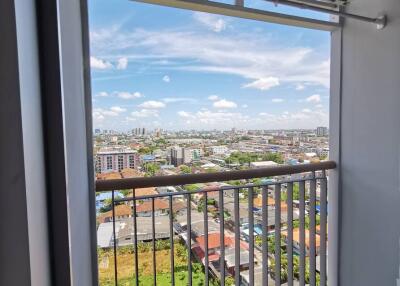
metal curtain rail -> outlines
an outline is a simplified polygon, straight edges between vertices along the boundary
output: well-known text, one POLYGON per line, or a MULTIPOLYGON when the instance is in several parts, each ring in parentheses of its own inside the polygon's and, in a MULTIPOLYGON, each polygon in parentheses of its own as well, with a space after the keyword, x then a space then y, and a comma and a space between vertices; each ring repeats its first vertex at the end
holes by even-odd
POLYGON ((100 180, 96 181, 96 191, 105 191, 151 187, 172 186, 199 183, 213 182, 218 181, 220 182, 234 180, 258 178, 286 175, 323 170, 334 169, 337 164, 333 161, 324 161, 325 162, 295 165, 286 165, 267 168, 233 171, 217 172, 213 173, 189 174, 166 176, 142 177, 120 179, 104 180, 100 180))
POLYGON ((378 29, 381 29, 385 27, 387 20, 386 15, 380 15, 374 18, 363 16, 332 9, 324 8, 308 4, 303 0, 296 1, 288 0, 266 0, 264 1, 275 3, 276 5, 281 4, 288 6, 320 12, 344 17, 347 18, 351 18, 357 20, 376 24, 378 29))
MULTIPOLYGON (((133 1, 191 10, 242 18, 300 27, 331 31, 341 26, 339 23, 328 21, 318 20, 310 18, 290 15, 286 14, 245 7, 244 0, 235 0, 235 5, 205 0, 130 0, 133 1)), ((325 1, 311 0, 264 0, 277 4, 281 4, 298 8, 311 10, 323 13, 345 17, 376 24, 378 30, 385 27, 387 22, 387 18, 384 14, 373 18, 340 11, 339 7, 344 7, 346 4, 325 1)))
POLYGON ((236 5, 203 0, 130 0, 132 1, 164 6, 209 13, 254 20, 286 25, 294 26, 319 30, 332 31, 340 27, 339 23, 296 16, 245 7, 242 5, 243 1, 236 2, 236 5))

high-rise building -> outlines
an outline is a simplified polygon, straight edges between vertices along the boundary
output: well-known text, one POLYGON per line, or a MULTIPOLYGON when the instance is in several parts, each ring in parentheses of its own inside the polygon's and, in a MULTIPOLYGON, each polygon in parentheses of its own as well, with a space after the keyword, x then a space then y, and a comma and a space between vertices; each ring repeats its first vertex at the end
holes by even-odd
POLYGON ((170 157, 171 159, 171 164, 177 167, 183 164, 188 164, 195 160, 199 160, 201 156, 201 150, 199 149, 195 149, 179 147, 176 146, 171 149, 170 157))
POLYGON ((139 155, 136 151, 129 148, 123 147, 113 147, 111 148, 106 148, 102 149, 96 154, 96 158, 95 167, 96 173, 103 173, 120 171, 126 168, 137 169, 140 164, 140 159, 139 155))
POLYGON ((328 128, 326 127, 317 127, 316 130, 316 135, 320 137, 327 136, 328 134, 328 128))

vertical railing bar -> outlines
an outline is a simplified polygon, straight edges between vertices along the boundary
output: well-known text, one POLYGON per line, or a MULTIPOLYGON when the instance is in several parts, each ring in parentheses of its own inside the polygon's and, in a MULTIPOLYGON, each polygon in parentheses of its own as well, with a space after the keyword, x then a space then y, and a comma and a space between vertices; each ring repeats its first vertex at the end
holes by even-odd
POLYGON ((309 214, 310 214, 309 236, 310 254, 309 252, 310 274, 310 286, 316 286, 316 185, 315 172, 312 173, 312 178, 310 181, 310 210, 309 214))
POLYGON ((288 183, 287 186, 287 223, 288 227, 287 232, 287 246, 288 266, 288 286, 293 286, 293 183, 288 183))
POLYGON ((171 285, 174 286, 175 284, 175 276, 174 257, 174 238, 173 219, 173 200, 172 196, 173 195, 169 196, 169 211, 170 231, 170 261, 171 281, 171 285))
POLYGON ((263 185, 262 190, 262 286, 268 286, 268 232, 268 187, 263 185))
POLYGON ((235 265, 234 269, 235 273, 235 285, 238 286, 240 285, 240 219, 239 198, 239 193, 240 189, 236 188, 235 190, 234 188, 234 219, 235 223, 234 227, 235 235, 235 265))
POLYGON ((156 286, 157 282, 156 261, 156 249, 155 230, 155 199, 153 198, 151 199, 152 207, 152 246, 153 254, 152 252, 153 258, 152 256, 153 262, 153 281, 155 286, 156 286))
POLYGON ((281 284, 281 230, 281 186, 282 185, 279 184, 275 185, 275 285, 280 286, 281 284))
POLYGON ((137 231, 137 221, 136 202, 136 189, 133 189, 132 199, 133 205, 133 214, 134 234, 134 252, 135 272, 135 285, 138 286, 139 286, 139 276, 138 257, 138 250, 137 231))
POLYGON ((188 285, 191 286, 192 284, 192 273, 191 254, 191 196, 189 193, 187 196, 187 234, 188 254, 188 262, 187 260, 188 266, 188 285))
POLYGON ((203 210, 204 220, 204 232, 205 252, 205 285, 208 286, 209 284, 209 256, 208 251, 209 253, 208 242, 208 196, 207 192, 204 192, 204 206, 203 210))
POLYGON ((225 253, 224 224, 224 190, 219 190, 219 207, 220 227, 220 286, 225 286, 225 253))
POLYGON ((115 215, 115 194, 113 189, 112 191, 112 218, 113 236, 113 242, 114 260, 114 275, 115 285, 117 286, 118 284, 118 278, 117 259, 117 240, 116 236, 115 215))
POLYGON ((326 252, 327 246, 327 184, 326 173, 324 169, 322 172, 323 177, 320 181, 320 286, 326 286, 326 282, 327 276, 326 278, 327 258, 326 252))
POLYGON ((254 212, 253 214, 254 208, 253 200, 254 194, 254 189, 255 188, 251 187, 248 190, 248 196, 249 204, 248 208, 249 210, 248 214, 249 232, 249 282, 250 286, 254 286, 254 212))
POLYGON ((299 204, 300 212, 299 222, 300 230, 299 236, 300 244, 300 286, 304 286, 305 284, 305 267, 306 269, 305 260, 305 183, 306 182, 303 181, 299 182, 299 192, 300 206, 299 204))

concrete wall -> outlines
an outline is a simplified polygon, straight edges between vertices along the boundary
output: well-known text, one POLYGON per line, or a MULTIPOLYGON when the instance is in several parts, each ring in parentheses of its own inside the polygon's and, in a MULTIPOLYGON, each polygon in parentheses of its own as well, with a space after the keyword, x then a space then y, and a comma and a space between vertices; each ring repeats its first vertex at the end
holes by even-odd
POLYGON ((38 49, 35 6, 33 1, 15 0, 18 54, 22 124, 22 128, 27 204, 30 255, 31 281, 31 286, 43 286, 50 285, 50 278, 49 271, 50 267, 48 229, 45 171, 43 140, 42 116, 38 49))
POLYGON ((0 167, 0 261, 0 285, 30 285, 29 242, 28 238, 27 205, 25 186, 25 177, 21 112, 21 106, 18 69, 18 60, 14 0, 1 0, 0 5, 0 33, 1 37, 0 52, 0 147, 0 156, 2 163, 0 167))
POLYGON ((400 2, 396 0, 355 0, 350 2, 348 11, 363 15, 375 16, 380 12, 386 12, 389 18, 389 22, 386 28, 380 31, 376 30, 374 25, 353 20, 347 20, 344 25, 342 42, 341 145, 341 214, 339 267, 340 273, 340 286, 383 285, 387 286, 398 285, 400 250, 399 246, 400 232, 400 171, 399 167, 400 157, 400 2))

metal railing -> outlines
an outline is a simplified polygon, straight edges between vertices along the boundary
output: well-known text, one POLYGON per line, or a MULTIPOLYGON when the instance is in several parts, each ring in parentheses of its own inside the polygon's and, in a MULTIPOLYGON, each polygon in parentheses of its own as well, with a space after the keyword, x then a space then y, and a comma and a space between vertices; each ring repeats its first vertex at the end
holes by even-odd
POLYGON ((154 286, 157 280, 156 255, 156 235, 155 222, 157 218, 155 204, 156 200, 162 200, 168 203, 169 240, 171 285, 175 285, 175 266, 174 237, 176 233, 184 239, 187 250, 187 271, 188 285, 192 285, 192 261, 196 258, 192 250, 192 239, 197 235, 192 232, 192 209, 195 204, 193 197, 201 195, 203 200, 202 215, 204 231, 204 270, 204 285, 211 283, 211 277, 218 277, 218 284, 224 286, 228 271, 236 285, 281 285, 285 283, 290 286, 297 280, 299 285, 327 285, 327 181, 326 170, 336 168, 335 162, 325 160, 324 162, 291 166, 282 166, 258 169, 200 174, 149 177, 96 181, 96 191, 112 191, 112 232, 114 260, 114 283, 118 286, 118 241, 116 228, 115 209, 117 205, 126 204, 132 206, 133 239, 134 273, 135 286, 140 284, 138 245, 138 206, 147 201, 151 201, 151 238, 153 271, 152 271, 154 286), (136 197, 135 189, 148 187, 179 186, 190 184, 233 181, 232 180, 276 177, 274 180, 267 180, 260 183, 244 183, 238 186, 226 185, 189 191, 169 192, 136 197), (219 256, 219 264, 209 260, 209 227, 210 215, 208 209, 208 200, 212 194, 216 202, 217 218, 215 223, 219 224, 219 246, 217 252, 219 256), (186 231, 175 227, 174 199, 183 197, 182 201, 186 204, 186 231), (234 254, 234 269, 228 269, 228 263, 226 259, 226 236, 235 240, 228 247, 234 254), (115 190, 133 189, 132 197, 115 198, 115 190), (243 235, 241 220, 245 218, 241 212, 247 206, 247 216, 248 236, 243 235), (254 207, 254 198, 259 191, 261 198, 261 210, 254 207), (233 228, 227 229, 227 212, 231 214, 233 228), (241 253, 244 247, 248 262, 241 264, 241 253), (229 193, 229 203, 234 206, 228 212, 226 198, 229 193), (255 220, 260 222, 262 228, 256 230, 255 220), (274 200, 274 206, 268 205, 269 198, 274 200), (285 207, 286 211, 284 217, 281 206, 285 207), (317 270, 317 259, 319 255, 319 267, 317 270), (319 234, 316 233, 319 222, 319 234), (247 195, 247 200, 241 197, 247 195), (275 216, 271 223, 271 216, 275 216), (242 275, 245 271, 249 275, 242 275))

